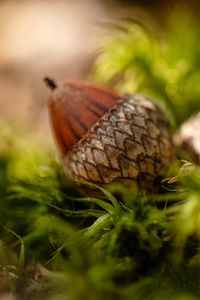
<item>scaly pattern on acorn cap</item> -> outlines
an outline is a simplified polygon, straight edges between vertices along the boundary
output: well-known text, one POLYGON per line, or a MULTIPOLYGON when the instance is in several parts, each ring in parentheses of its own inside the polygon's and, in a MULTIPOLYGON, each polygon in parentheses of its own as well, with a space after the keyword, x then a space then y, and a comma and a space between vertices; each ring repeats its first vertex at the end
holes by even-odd
POLYGON ((126 95, 102 116, 97 122, 74 146, 63 158, 63 162, 66 174, 73 180, 78 181, 86 180, 92 182, 100 184, 108 184, 114 181, 122 182, 128 184, 135 182, 140 186, 148 188, 152 185, 155 178, 163 175, 170 163, 174 158, 173 147, 169 123, 160 109, 152 102, 148 98, 138 94, 133 95, 126 95))

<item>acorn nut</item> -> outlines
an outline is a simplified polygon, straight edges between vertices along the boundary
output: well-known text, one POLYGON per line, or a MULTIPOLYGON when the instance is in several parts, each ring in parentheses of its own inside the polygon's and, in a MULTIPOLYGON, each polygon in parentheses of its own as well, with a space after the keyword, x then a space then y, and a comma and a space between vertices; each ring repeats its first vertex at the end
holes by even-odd
POLYGON ((163 176, 166 170, 174 158, 174 149, 171 136, 170 125, 165 116, 156 104, 146 97, 138 94, 130 95, 120 95, 109 90, 85 83, 77 82, 63 81, 57 85, 53 80, 46 78, 44 79, 52 91, 49 97, 48 105, 51 122, 54 134, 61 151, 63 164, 66 175, 72 180, 77 182, 86 181, 104 185, 113 182, 122 182, 127 185, 135 183, 140 187, 150 189, 155 179, 163 176))

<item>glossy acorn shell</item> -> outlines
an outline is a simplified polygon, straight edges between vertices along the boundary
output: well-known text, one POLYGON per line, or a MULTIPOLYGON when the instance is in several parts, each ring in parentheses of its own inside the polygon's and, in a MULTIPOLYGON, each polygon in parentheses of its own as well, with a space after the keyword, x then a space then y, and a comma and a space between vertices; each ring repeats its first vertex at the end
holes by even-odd
POLYGON ((49 98, 49 111, 54 134, 60 149, 63 156, 68 152, 105 113, 113 106, 120 97, 119 95, 113 92, 91 85, 84 83, 78 82, 62 81, 57 87, 56 85, 52 86, 52 92, 49 98))
POLYGON ((99 184, 108 184, 112 182, 122 182, 128 185, 134 183, 144 188, 151 189, 154 181, 157 177, 163 176, 166 170, 174 158, 174 147, 172 142, 170 126, 165 116, 155 103, 151 102, 148 98, 138 94, 132 95, 121 96, 103 89, 87 85, 85 90, 80 83, 80 86, 66 82, 56 89, 51 96, 49 102, 50 113, 55 135, 57 139, 63 154, 63 164, 66 175, 75 182, 88 181, 99 184), (72 128, 77 130, 77 136, 72 129, 72 128))

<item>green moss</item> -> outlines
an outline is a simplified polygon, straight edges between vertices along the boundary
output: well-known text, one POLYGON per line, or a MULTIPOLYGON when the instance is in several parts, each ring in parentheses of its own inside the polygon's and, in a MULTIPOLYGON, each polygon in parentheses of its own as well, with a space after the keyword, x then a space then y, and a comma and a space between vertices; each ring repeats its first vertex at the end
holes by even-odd
POLYGON ((193 113, 200 109, 199 101, 200 89, 198 83, 200 79, 200 61, 199 57, 200 45, 200 32, 198 22, 193 15, 188 7, 179 7, 166 16, 165 28, 150 29, 143 24, 131 20, 123 22, 112 31, 104 40, 100 48, 100 53, 97 59, 94 69, 94 74, 97 82, 109 85, 117 89, 122 92, 139 92, 150 96, 156 99, 161 105, 175 124, 179 125, 189 117, 193 113))
POLYGON ((9 290, 23 298, 41 299, 42 295, 47 299, 66 299, 66 294, 69 299, 163 299, 169 297, 176 299, 198 299, 199 291, 199 277, 200 257, 199 246, 200 210, 199 203, 200 197, 199 168, 186 178, 183 175, 177 192, 169 192, 163 195, 155 195, 138 192, 133 186, 130 190, 116 183, 106 190, 90 184, 90 188, 99 189, 99 197, 84 197, 79 194, 76 187, 69 183, 64 176, 61 166, 45 148, 38 150, 37 145, 38 141, 25 138, 26 144, 14 139, 10 133, 3 136, 0 158, 1 189, 0 196, 1 243, 0 248, 0 291, 9 290), (41 262, 51 272, 47 280, 36 281, 37 268, 36 263, 41 262), (25 155, 27 142, 29 146, 29 152, 25 155))

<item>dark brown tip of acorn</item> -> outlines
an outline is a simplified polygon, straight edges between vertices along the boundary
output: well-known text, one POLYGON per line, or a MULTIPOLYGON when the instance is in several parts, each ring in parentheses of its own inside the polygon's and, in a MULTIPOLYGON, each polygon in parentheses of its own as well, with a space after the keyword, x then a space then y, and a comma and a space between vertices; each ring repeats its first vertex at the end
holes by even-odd
POLYGON ((55 90, 53 89, 57 88, 57 85, 54 80, 48 77, 44 77, 43 81, 44 79, 44 81, 51 90, 55 90))

